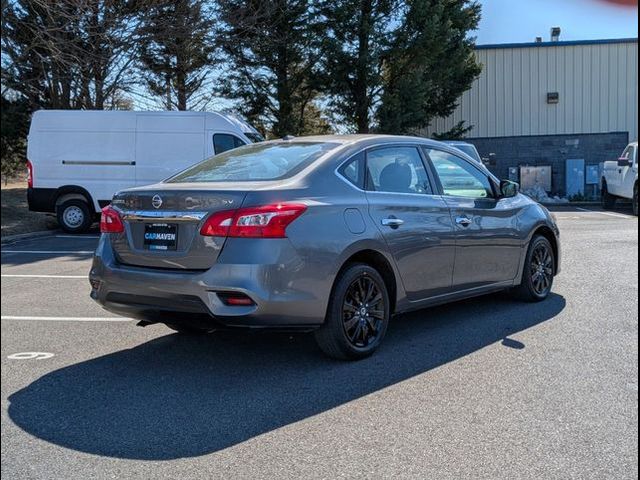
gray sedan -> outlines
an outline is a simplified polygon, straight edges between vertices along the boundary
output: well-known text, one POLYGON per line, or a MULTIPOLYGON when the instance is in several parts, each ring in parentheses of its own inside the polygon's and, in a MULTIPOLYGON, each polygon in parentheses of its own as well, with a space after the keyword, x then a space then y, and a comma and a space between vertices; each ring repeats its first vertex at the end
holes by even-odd
POLYGON ((357 359, 369 355, 380 345, 393 315, 508 288, 525 301, 544 301, 560 268, 559 230, 549 211, 518 191, 517 183, 501 181, 462 152, 443 143, 419 138, 374 135, 305 137, 247 145, 207 159, 158 184, 118 192, 102 213, 100 239, 90 274, 91 296, 107 310, 140 320, 140 325, 162 323, 179 332, 201 332, 233 327, 313 331, 322 351, 339 359, 357 359))

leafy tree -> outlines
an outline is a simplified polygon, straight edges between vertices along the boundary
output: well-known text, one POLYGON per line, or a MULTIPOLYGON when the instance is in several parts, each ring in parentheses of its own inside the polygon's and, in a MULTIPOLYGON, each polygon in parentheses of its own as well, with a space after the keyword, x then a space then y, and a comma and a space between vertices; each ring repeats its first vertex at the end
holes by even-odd
POLYGON ((142 82, 151 93, 162 98, 164 108, 168 110, 198 109, 209 101, 206 81, 215 62, 214 55, 215 48, 211 35, 214 22, 206 2, 202 0, 176 0, 172 2, 158 0, 151 2, 147 10, 141 13, 142 23, 139 29, 141 51, 140 58, 140 66, 142 73, 142 82))
POLYGON ((26 137, 30 118, 28 101, 24 97, 11 99, 3 92, 1 98, 0 141, 1 173, 5 178, 13 176, 21 169, 26 168, 25 161, 26 137))
POLYGON ((322 36, 322 79, 323 91, 328 97, 330 110, 341 120, 359 133, 368 133, 371 127, 373 114, 383 87, 382 60, 388 45, 387 40, 393 30, 395 14, 400 3, 396 0, 320 0, 318 10, 319 20, 317 28, 318 36, 322 36))
POLYGON ((127 74, 130 69, 134 51, 131 32, 135 27, 136 0, 125 2, 117 0, 94 0, 90 2, 75 0, 52 2, 44 0, 2 0, 2 85, 25 97, 32 109, 41 108, 109 108, 108 99, 118 91, 125 91, 130 83, 127 74))
MULTIPOLYGON (((387 133, 410 133, 428 126, 433 118, 450 115, 457 106, 456 101, 462 93, 468 89, 481 70, 474 57, 474 39, 468 33, 477 28, 480 17, 480 6, 477 1, 463 0, 408 0, 400 27, 396 30, 384 62, 384 90, 381 107, 378 111, 379 131, 387 133)), ((461 136, 468 130, 461 122, 448 135, 461 136)))
POLYGON ((297 135, 306 130, 305 120, 317 94, 313 70, 316 56, 314 35, 309 27, 314 19, 309 0, 219 0, 218 12, 221 24, 218 34, 218 42, 225 56, 225 74, 217 91, 225 97, 237 99, 240 112, 253 124, 270 127, 272 134, 278 137, 290 134, 297 135))

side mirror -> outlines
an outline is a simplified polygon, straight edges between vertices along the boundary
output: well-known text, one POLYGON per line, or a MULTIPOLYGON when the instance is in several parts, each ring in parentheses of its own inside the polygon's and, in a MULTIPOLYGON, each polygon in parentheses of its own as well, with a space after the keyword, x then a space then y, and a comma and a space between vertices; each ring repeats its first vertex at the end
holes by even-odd
POLYGON ((500 190, 502 198, 512 198, 518 195, 521 186, 517 183, 509 180, 503 180, 500 184, 500 190))
POLYGON ((632 166, 632 160, 631 162, 630 158, 624 157, 620 157, 617 162, 619 167, 627 167, 632 166))

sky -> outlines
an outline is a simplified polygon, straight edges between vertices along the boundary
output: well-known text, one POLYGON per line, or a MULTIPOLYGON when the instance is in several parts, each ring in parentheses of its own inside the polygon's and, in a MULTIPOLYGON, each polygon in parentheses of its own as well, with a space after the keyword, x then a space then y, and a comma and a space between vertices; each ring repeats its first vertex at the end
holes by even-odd
POLYGON ((512 43, 533 42, 536 36, 542 36, 544 41, 549 41, 551 27, 560 26, 562 31, 560 40, 576 40, 638 37, 638 2, 634 0, 480 0, 482 7, 482 19, 477 33, 477 44, 512 43), (631 7, 623 5, 631 3, 631 7))

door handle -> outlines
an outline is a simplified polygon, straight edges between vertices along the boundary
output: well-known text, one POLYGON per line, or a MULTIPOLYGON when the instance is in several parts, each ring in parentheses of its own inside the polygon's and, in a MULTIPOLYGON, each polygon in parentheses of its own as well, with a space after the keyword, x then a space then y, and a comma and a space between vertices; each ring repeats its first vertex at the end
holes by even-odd
POLYGON ((397 218, 393 217, 389 217, 381 220, 381 224, 384 226, 388 226, 392 228, 397 228, 401 225, 404 224, 404 220, 397 218))
POLYGON ((455 220, 456 224, 461 225, 459 226, 467 227, 471 225, 472 224, 472 220, 465 216, 458 216, 455 220))

